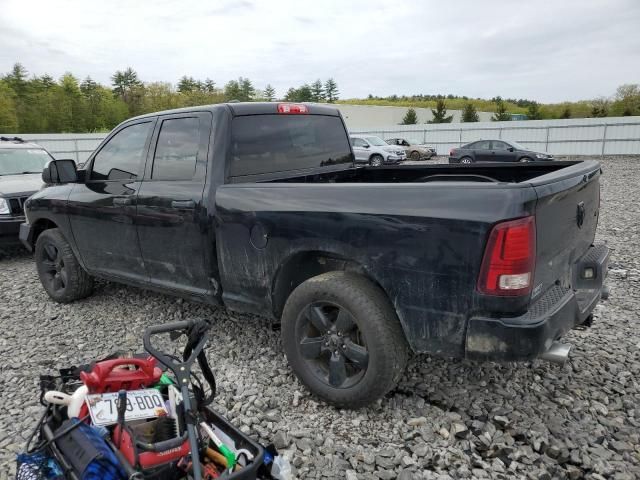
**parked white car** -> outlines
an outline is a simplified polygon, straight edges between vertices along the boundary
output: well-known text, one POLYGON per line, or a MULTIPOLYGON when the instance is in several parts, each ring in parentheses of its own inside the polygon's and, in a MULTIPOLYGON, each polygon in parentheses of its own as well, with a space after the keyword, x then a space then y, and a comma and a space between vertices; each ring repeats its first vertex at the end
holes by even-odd
POLYGON ((379 166, 387 164, 396 164, 407 159, 406 152, 401 147, 388 145, 384 140, 376 136, 367 136, 350 135, 352 148, 355 156, 356 163, 367 163, 372 166, 379 166))

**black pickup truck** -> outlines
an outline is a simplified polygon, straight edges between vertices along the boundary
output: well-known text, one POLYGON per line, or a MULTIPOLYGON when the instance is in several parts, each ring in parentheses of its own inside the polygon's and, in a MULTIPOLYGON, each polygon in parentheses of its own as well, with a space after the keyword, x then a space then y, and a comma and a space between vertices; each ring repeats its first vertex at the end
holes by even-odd
POLYGON ((373 401, 395 387, 411 351, 451 357, 507 361, 566 356, 556 340, 571 328, 587 322, 602 293, 609 255, 606 246, 593 246, 598 217, 600 166, 598 162, 535 162, 519 165, 414 165, 386 167, 356 167, 344 122, 338 110, 328 106, 274 103, 233 103, 162 112, 134 118, 115 128, 79 171, 71 160, 50 162, 42 176, 49 186, 26 201, 26 221, 19 234, 27 248, 34 249, 38 274, 47 293, 57 302, 69 302, 90 295, 94 276, 280 320, 284 350, 295 373, 317 395, 338 406, 356 407, 373 401))

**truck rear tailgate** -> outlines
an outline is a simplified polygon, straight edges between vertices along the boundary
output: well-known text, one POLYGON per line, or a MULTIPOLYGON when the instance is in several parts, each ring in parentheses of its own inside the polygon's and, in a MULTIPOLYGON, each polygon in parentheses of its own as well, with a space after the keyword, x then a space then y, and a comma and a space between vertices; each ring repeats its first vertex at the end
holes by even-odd
POLYGON ((593 161, 587 161, 535 179, 531 183, 538 197, 535 215, 537 235, 536 240, 537 258, 533 284, 532 301, 552 287, 559 287, 564 291, 577 288, 575 266, 577 261, 586 254, 594 240, 598 219, 600 199, 599 180, 601 172, 600 163, 593 161))

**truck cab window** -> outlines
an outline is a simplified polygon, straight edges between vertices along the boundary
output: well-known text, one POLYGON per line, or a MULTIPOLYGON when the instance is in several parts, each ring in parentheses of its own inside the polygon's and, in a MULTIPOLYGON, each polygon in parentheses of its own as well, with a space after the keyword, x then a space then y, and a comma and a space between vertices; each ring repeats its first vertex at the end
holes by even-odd
POLYGON ((353 160, 344 125, 339 117, 320 115, 247 115, 233 118, 230 154, 230 176, 241 176, 288 171, 351 163, 353 160))
POLYGON ((94 159, 90 179, 100 181, 111 180, 136 179, 145 150, 146 142, 151 130, 152 122, 146 122, 128 126, 116 133, 96 155, 94 159))
POLYGON ((200 120, 196 117, 180 118, 163 120, 156 147, 151 178, 155 180, 191 180, 194 176, 199 147, 200 128, 200 120))

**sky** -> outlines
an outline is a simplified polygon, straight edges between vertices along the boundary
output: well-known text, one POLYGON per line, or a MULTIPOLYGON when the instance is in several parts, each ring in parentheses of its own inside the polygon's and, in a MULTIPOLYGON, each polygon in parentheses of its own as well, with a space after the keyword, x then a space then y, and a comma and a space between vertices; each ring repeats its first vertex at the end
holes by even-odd
POLYGON ((640 0, 413 0, 324 1, 288 0, 155 0, 43 0, 0 0, 0 73, 7 73, 15 62, 21 62, 32 75, 49 74, 57 78, 67 71, 81 78, 88 76, 108 86, 112 73, 132 66, 142 81, 165 81, 175 83, 184 74, 200 79, 211 78, 220 86, 240 76, 250 78, 258 89, 271 83, 280 97, 290 87, 332 77, 338 82, 341 98, 439 93, 483 97, 529 98, 541 102, 573 101, 613 95, 617 86, 626 83, 640 83, 640 0))

